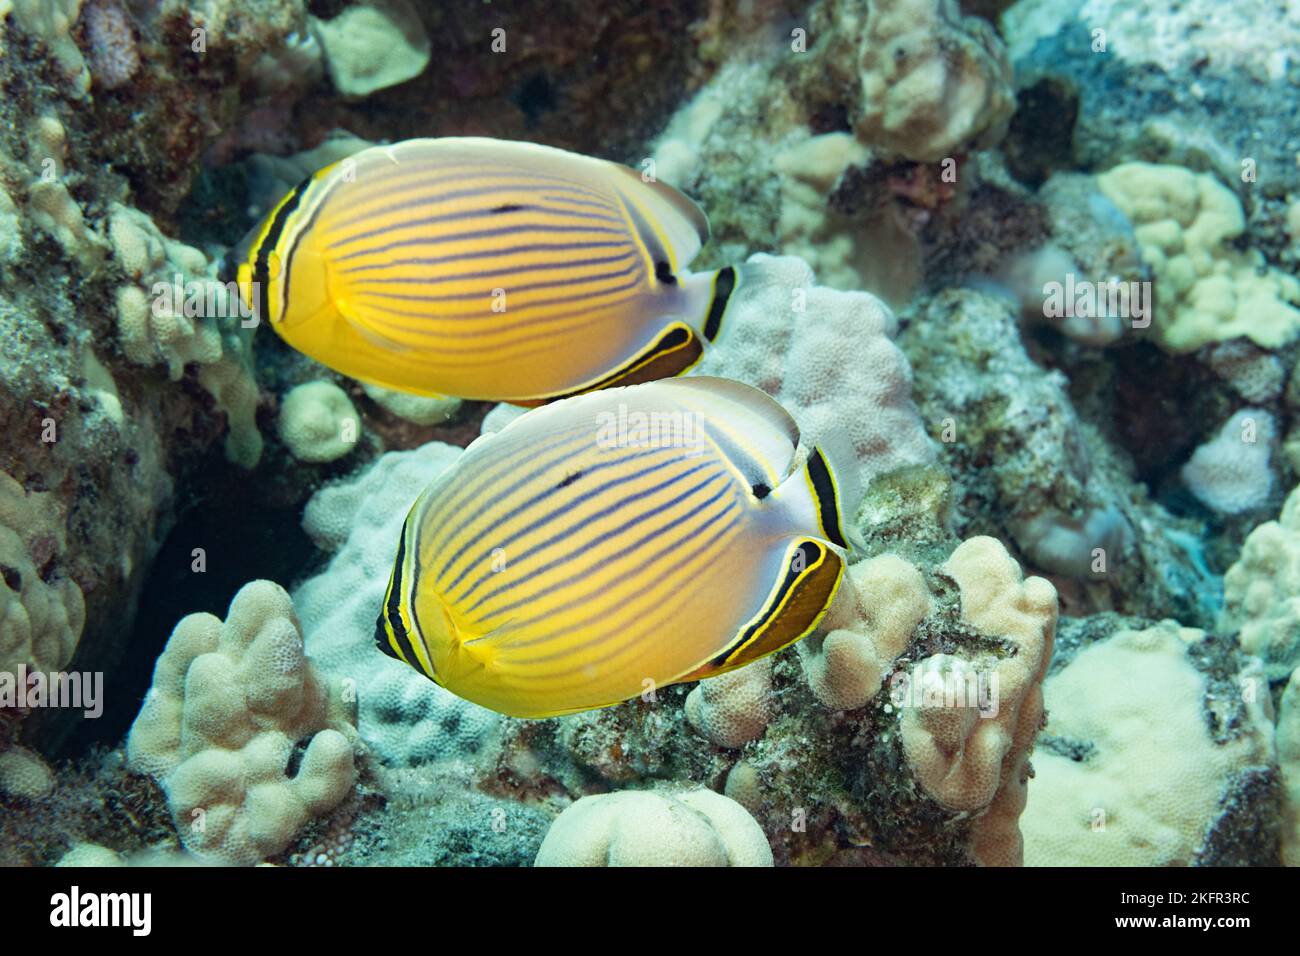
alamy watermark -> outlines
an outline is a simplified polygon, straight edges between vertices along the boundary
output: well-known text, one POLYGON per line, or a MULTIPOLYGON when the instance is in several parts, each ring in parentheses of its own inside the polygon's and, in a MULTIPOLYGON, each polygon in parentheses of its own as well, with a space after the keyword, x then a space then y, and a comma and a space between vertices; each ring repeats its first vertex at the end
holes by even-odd
POLYGON ((665 448, 683 448, 688 458, 702 454, 706 445, 706 431, 698 415, 686 410, 662 411, 642 411, 629 409, 627 403, 619 403, 617 411, 605 411, 597 415, 597 446, 603 449, 626 448, 656 449, 665 448))
POLYGON ((1153 304, 1153 287, 1150 281, 1122 282, 1116 279, 1100 282, 1076 279, 1073 273, 1067 273, 1064 282, 1050 281, 1043 285, 1043 315, 1050 319, 1072 318, 1129 320, 1132 329, 1146 329, 1151 323, 1153 304))
POLYGON ((16 672, 0 671, 0 708, 7 707, 25 709, 52 708, 82 709, 84 718, 95 719, 103 714, 103 672, 67 672, 28 670, 26 665, 20 665, 16 672))

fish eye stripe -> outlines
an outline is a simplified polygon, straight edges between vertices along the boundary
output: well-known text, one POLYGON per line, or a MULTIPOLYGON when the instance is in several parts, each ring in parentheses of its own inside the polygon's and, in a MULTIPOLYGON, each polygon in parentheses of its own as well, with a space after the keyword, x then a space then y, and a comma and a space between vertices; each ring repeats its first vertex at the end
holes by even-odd
POLYGON ((257 244, 252 273, 258 297, 259 318, 263 321, 271 321, 269 294, 269 265, 270 257, 283 231, 307 190, 315 180, 316 176, 309 176, 300 182, 281 202, 277 207, 265 232, 257 244))
POLYGON ((841 523, 838 489, 833 476, 820 449, 814 447, 806 466, 806 474, 816 502, 819 522, 823 531, 832 543, 842 548, 848 547, 841 523))
POLYGON ((703 334, 708 341, 713 342, 719 333, 725 310, 736 285, 736 271, 734 267, 729 266, 719 270, 714 280, 713 294, 704 326, 703 334))
POLYGON ((385 607, 385 614, 389 631, 404 662, 424 672, 425 670, 420 657, 416 654, 402 616, 402 569, 404 565, 406 549, 406 525, 404 521, 385 607))

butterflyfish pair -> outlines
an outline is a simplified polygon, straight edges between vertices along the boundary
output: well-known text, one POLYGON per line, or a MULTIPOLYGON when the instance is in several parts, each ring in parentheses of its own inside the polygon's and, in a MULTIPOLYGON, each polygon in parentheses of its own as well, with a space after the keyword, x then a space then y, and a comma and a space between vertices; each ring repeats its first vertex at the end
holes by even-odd
POLYGON ((547 717, 615 704, 667 685, 722 674, 786 647, 810 633, 827 611, 841 581, 848 549, 843 502, 855 500, 844 475, 818 448, 801 448, 797 425, 778 403, 755 388, 725 379, 688 377, 594 392, 528 411, 497 433, 481 437, 419 496, 406 519, 376 633, 378 647, 458 695, 495 711, 519 717, 547 717))
POLYGON ((672 377, 692 367, 718 333, 739 276, 734 268, 692 275, 686 268, 708 237, 708 221, 696 204, 674 188, 615 163, 535 144, 479 138, 437 138, 375 146, 316 172, 289 193, 228 257, 225 274, 237 282, 245 302, 292 347, 350 377, 401 391, 534 405, 588 390, 672 377))

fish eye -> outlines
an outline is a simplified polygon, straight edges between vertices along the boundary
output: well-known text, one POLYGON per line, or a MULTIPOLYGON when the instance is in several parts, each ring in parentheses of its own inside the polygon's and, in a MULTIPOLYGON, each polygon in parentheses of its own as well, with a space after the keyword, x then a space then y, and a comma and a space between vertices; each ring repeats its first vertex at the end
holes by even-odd
POLYGON ((676 284, 677 281, 671 270, 670 264, 666 261, 661 260, 655 264, 655 272, 656 278, 660 283, 671 285, 676 284))

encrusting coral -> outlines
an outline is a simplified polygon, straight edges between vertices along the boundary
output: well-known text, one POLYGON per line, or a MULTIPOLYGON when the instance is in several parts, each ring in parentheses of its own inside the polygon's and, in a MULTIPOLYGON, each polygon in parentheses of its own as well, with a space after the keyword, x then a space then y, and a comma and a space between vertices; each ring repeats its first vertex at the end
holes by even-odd
POLYGON ((535 866, 773 866, 772 852, 760 827, 739 803, 706 789, 681 792, 627 791, 583 797, 562 812, 549 829, 536 858, 535 866))
POLYGON ((187 848, 206 859, 229 864, 254 864, 282 851, 308 820, 333 808, 351 791, 354 781, 354 731, 341 693, 331 690, 304 654, 300 626, 287 592, 269 581, 254 581, 237 593, 224 622, 209 614, 192 614, 179 622, 155 668, 153 684, 127 739, 130 768, 157 780, 166 793, 177 831, 187 848))
MULTIPOLYGON (((1215 823, 1245 797, 1233 796, 1245 780, 1271 764, 1271 728, 1264 712, 1264 693, 1242 694, 1248 673, 1227 682, 1219 693, 1196 663, 1206 649, 1204 633, 1168 622, 1139 631, 1123 630, 1080 651, 1076 657, 1047 680, 1044 691, 1050 715, 1035 760, 1035 777, 1023 819, 1028 865, 1170 866, 1192 864, 1213 845, 1215 823)), ((1267 832, 1247 833, 1247 838, 1268 841, 1267 832)))

